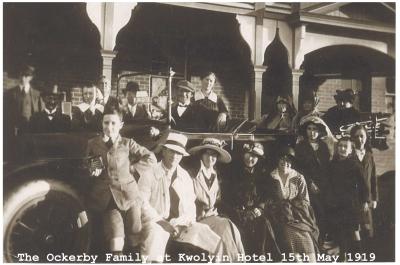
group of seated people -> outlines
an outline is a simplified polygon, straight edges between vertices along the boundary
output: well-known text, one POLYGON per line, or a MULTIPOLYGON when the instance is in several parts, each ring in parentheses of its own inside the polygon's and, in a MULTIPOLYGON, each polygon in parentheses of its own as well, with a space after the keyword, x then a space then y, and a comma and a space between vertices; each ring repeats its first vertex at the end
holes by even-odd
POLYGON ((377 186, 374 160, 368 145, 366 128, 359 126, 353 127, 351 138, 345 137, 338 140, 333 158, 323 138, 327 135, 327 126, 320 117, 310 116, 299 127, 300 140, 294 149, 284 145, 266 155, 263 144, 249 141, 241 146, 239 161, 232 161, 232 156, 224 147, 224 142, 216 138, 206 138, 198 145, 186 150, 187 139, 185 135, 171 131, 155 151, 161 155, 158 162, 154 154, 131 139, 121 137, 119 133, 123 123, 123 113, 117 109, 111 109, 104 112, 102 134, 89 141, 87 154, 91 156, 101 156, 104 167, 93 169, 90 175, 94 176, 87 201, 90 208, 101 213, 104 224, 104 238, 110 251, 116 256, 139 248, 143 262, 163 262, 170 243, 178 244, 179 253, 198 251, 207 253, 219 261, 242 261, 243 254, 263 256, 272 261, 280 261, 289 254, 298 261, 316 261, 317 253, 321 252, 321 244, 329 238, 340 246, 341 261, 346 260, 345 253, 361 252, 361 240, 367 244, 363 246, 363 252, 369 251, 368 246, 373 235, 372 210, 377 206, 377 186))

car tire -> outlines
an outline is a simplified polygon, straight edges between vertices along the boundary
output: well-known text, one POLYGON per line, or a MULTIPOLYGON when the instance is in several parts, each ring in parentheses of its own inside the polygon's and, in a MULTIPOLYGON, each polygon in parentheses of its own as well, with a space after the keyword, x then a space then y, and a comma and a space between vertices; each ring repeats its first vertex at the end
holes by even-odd
POLYGON ((74 189, 70 186, 58 180, 46 179, 39 179, 35 180, 31 180, 14 188, 4 200, 3 208, 3 236, 4 262, 16 262, 21 261, 21 254, 26 253, 32 256, 37 255, 40 262, 47 262, 47 258, 48 254, 80 254, 88 252, 90 243, 90 223, 82 201, 74 189))

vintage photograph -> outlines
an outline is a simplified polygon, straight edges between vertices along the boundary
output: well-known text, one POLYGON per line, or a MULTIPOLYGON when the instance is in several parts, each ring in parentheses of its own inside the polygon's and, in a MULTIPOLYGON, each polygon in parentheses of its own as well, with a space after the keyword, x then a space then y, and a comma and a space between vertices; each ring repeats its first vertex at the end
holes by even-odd
POLYGON ((3 263, 106 263, 335 262, 395 262, 395 76, 396 2, 188 2, 3 2, 3 263))

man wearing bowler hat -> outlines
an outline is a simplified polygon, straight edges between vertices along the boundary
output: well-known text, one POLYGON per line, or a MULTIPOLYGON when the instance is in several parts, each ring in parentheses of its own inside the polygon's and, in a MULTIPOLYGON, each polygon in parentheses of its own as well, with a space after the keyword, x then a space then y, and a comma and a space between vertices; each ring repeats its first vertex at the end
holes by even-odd
POLYGON ((71 127, 71 120, 69 116, 62 113, 59 106, 63 96, 64 95, 58 92, 56 87, 42 92, 42 96, 45 102, 45 108, 40 112, 34 113, 30 121, 29 126, 29 131, 32 133, 59 133, 66 132, 70 131, 71 127))
POLYGON ((354 108, 353 104, 355 97, 354 91, 350 88, 343 90, 336 90, 337 95, 334 95, 335 100, 337 105, 329 109, 323 117, 323 119, 327 124, 332 131, 332 132, 337 133, 339 132, 340 126, 360 121, 360 115, 359 111, 354 108))
POLYGON ((143 104, 139 104, 136 99, 136 95, 139 90, 139 84, 136 82, 130 81, 132 82, 128 82, 126 87, 124 91, 125 96, 127 100, 127 104, 124 107, 124 111, 123 120, 125 124, 129 124, 134 122, 136 120, 150 119, 150 115, 145 105, 143 104))
POLYGON ((142 219, 141 244, 141 253, 142 257, 146 257, 148 262, 163 262, 167 244, 170 238, 184 246, 189 244, 209 252, 214 255, 219 254, 221 250, 221 238, 210 229, 208 225, 196 222, 196 207, 195 202, 196 198, 192 179, 186 170, 182 168, 179 164, 183 156, 189 156, 185 148, 187 141, 187 137, 182 134, 170 132, 162 145, 162 160, 154 167, 141 176, 138 182, 141 193, 144 200, 149 202, 150 206, 158 213, 155 217, 142 219))
POLYGON ((193 86, 190 82, 185 80, 182 80, 177 83, 178 94, 177 101, 172 107, 172 119, 173 117, 172 127, 179 130, 180 129, 192 128, 196 125, 195 118, 195 112, 193 104, 191 102, 192 97, 195 90, 193 86))

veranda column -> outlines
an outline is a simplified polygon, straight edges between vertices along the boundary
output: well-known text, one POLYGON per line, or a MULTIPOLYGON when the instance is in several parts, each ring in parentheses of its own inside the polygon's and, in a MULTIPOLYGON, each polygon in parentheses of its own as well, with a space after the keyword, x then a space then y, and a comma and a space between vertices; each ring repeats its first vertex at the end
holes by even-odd
POLYGON ((299 102, 298 101, 299 97, 300 83, 300 78, 304 72, 303 70, 297 69, 292 69, 292 86, 293 102, 294 106, 298 111, 299 106, 299 102))
POLYGON ((263 74, 266 70, 266 66, 255 66, 254 69, 254 75, 253 86, 251 92, 252 94, 250 98, 252 100, 249 105, 249 118, 252 119, 259 119, 262 115, 261 111, 262 93, 262 80, 263 74))

